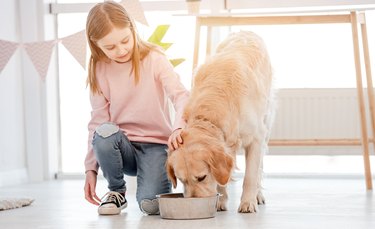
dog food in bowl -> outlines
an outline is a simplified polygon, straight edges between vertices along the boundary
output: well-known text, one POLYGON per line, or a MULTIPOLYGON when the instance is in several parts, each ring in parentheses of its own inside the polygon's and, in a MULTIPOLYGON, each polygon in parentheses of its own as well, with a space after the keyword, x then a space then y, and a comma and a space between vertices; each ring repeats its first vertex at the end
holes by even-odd
POLYGON ((159 206, 160 214, 161 218, 168 219, 197 219, 210 218, 215 217, 217 210, 217 203, 219 196, 219 194, 215 196, 210 197, 198 198, 184 198, 182 193, 169 193, 165 194, 161 194, 157 196, 159 201, 159 206))

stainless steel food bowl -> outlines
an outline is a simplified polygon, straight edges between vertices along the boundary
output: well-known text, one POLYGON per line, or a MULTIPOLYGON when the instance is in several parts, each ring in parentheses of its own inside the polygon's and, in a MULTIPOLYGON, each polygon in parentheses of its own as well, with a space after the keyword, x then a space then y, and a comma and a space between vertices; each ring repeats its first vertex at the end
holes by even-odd
POLYGON ((217 203, 219 196, 219 194, 215 196, 202 198, 184 198, 182 193, 168 193, 166 194, 162 194, 158 195, 159 204, 160 216, 165 219, 195 219, 210 218, 215 217, 217 210, 217 203))

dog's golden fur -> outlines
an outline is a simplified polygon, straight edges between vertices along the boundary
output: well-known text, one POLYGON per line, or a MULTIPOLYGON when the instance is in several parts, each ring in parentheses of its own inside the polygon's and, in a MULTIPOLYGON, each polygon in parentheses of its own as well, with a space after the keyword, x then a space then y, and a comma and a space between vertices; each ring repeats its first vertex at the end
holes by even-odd
POLYGON ((226 210, 227 194, 225 186, 231 178, 232 171, 235 166, 236 153, 243 149, 245 153, 246 169, 243 184, 243 191, 238 212, 257 212, 257 205, 265 202, 261 191, 262 159, 264 153, 267 149, 267 145, 270 126, 270 118, 272 114, 272 71, 270 61, 264 44, 261 38, 254 33, 242 31, 231 35, 218 46, 215 54, 200 66, 196 74, 190 100, 186 106, 184 115, 187 125, 182 134, 183 142, 176 151, 169 152, 167 163, 167 173, 175 188, 179 179, 184 186, 184 196, 189 197, 200 197, 213 196, 218 192, 222 194, 218 204, 218 210, 226 210))

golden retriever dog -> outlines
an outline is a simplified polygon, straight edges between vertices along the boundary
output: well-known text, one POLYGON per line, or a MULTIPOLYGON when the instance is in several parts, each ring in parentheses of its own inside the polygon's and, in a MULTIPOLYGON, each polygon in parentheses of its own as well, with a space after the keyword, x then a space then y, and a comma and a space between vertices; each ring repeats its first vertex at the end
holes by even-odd
POLYGON ((272 107, 272 70, 268 54, 265 45, 260 37, 253 32, 242 31, 229 35, 218 47, 215 54, 199 67, 194 78, 194 83, 189 101, 185 107, 184 116, 187 124, 182 133, 183 142, 175 151, 169 151, 166 165, 168 175, 175 189, 177 185, 177 179, 184 185, 184 197, 207 197, 221 193, 217 206, 218 211, 227 210, 228 195, 226 189, 226 184, 230 181, 232 172, 235 167, 236 152, 244 151, 246 167, 244 176, 241 200, 238 211, 244 213, 250 213, 258 211, 258 204, 264 204, 265 200, 261 192, 262 160, 267 147, 273 111, 272 107))

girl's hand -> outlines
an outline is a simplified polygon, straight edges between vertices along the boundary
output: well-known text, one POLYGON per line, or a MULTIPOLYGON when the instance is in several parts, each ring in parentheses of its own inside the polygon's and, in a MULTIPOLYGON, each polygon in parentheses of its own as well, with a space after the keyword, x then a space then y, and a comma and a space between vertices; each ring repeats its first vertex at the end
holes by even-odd
POLYGON ((95 188, 96 190, 97 175, 95 171, 87 171, 86 174, 85 185, 84 187, 85 199, 89 202, 95 205, 99 205, 101 201, 100 198, 96 195, 95 188))
POLYGON ((168 150, 171 151, 178 149, 179 145, 184 143, 181 135, 182 131, 182 129, 180 128, 175 130, 174 130, 170 136, 168 140, 168 150))

